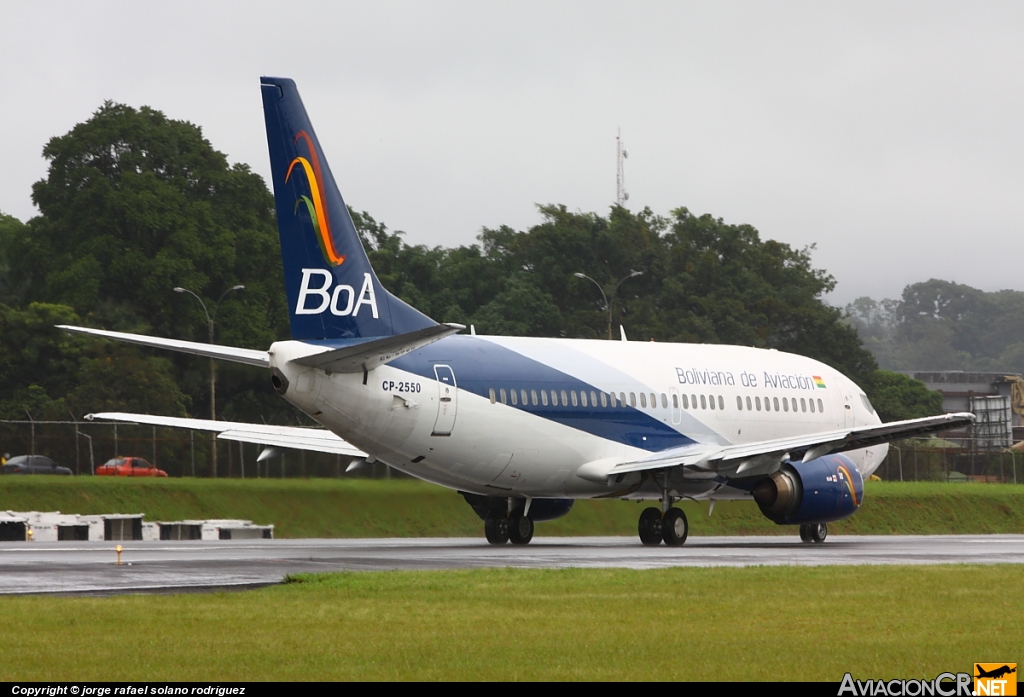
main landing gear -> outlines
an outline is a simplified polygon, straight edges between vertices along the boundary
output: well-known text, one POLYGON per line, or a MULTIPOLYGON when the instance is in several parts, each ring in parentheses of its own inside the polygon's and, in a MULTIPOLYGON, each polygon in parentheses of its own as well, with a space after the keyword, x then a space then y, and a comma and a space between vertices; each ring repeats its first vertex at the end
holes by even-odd
POLYGON ((488 514, 485 520, 485 535, 488 542, 495 545, 502 545, 510 541, 517 545, 525 545, 531 541, 534 533, 534 523, 532 518, 521 510, 517 510, 510 514, 494 511, 488 514))
POLYGON ((643 544, 649 546, 658 546, 662 541, 668 546, 678 547, 685 543, 688 533, 688 521, 683 511, 678 508, 671 508, 663 514, 658 508, 648 507, 641 513, 638 524, 638 533, 643 544))
POLYGON ((799 527, 800 537, 803 543, 823 543, 827 536, 827 525, 824 523, 818 523, 816 524, 801 524, 799 527))

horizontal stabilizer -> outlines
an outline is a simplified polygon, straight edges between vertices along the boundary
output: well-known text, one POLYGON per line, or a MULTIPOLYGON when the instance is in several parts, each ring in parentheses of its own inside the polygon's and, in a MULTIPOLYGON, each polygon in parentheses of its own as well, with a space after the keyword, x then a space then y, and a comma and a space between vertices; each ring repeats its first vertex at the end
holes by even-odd
POLYGON ((611 477, 631 472, 649 471, 682 466, 718 472, 726 476, 755 476, 769 473, 777 469, 783 460, 812 459, 831 453, 855 450, 892 441, 966 426, 974 422, 974 415, 969 413, 953 413, 939 416, 908 420, 735 445, 693 444, 661 451, 641 460, 622 463, 608 470, 607 475, 611 477))
POLYGON ((462 330, 465 326, 457 324, 441 324, 427 327, 399 335, 380 338, 295 359, 295 363, 323 370, 330 373, 352 373, 372 370, 404 355, 462 330))
POLYGON ((101 420, 167 427, 209 431, 216 432, 220 439, 257 444, 274 447, 313 451, 357 457, 366 457, 366 453, 356 448, 333 433, 324 429, 256 424, 117 412, 86 414, 86 420, 101 420))
POLYGON ((70 333, 96 336, 155 348, 159 348, 251 365, 265 368, 269 368, 269 354, 265 351, 248 349, 157 337, 65 325, 56 326, 70 333))

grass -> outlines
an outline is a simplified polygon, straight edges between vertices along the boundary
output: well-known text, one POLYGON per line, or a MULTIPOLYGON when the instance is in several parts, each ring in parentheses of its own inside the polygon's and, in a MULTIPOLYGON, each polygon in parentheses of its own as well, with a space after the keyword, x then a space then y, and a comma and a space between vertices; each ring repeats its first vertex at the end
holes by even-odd
MULTIPOLYGON (((181 479, 141 480, 92 477, 58 478, 0 476, 0 510, 54 510, 83 514, 144 512, 149 521, 206 518, 239 518, 275 524, 277 537, 482 536, 482 524, 458 493, 415 480, 315 479, 285 479, 235 480, 181 479)), ((1024 485, 869 482, 861 511, 847 520, 830 525, 831 534, 881 534, 1024 533, 1024 485)), ((634 535, 641 504, 613 500, 579 500, 566 518, 538 524, 538 535, 634 535)), ((763 517, 753 503, 720 501, 709 519, 707 503, 684 502, 693 535, 796 534, 793 526, 777 526, 763 517)))
POLYGON ((0 597, 1 681, 195 680, 820 680, 838 682, 848 670, 857 678, 931 678, 943 671, 969 671, 974 661, 1019 661, 1024 632, 1019 566, 677 568, 660 570, 493 570, 328 574, 297 577, 292 583, 249 592, 92 598, 0 597))

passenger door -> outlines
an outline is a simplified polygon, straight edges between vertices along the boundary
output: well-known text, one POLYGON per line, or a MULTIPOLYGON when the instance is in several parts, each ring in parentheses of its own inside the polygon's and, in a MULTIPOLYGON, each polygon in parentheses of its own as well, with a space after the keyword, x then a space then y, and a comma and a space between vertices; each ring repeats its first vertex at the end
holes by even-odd
POLYGON ((432 436, 450 436, 456 419, 457 411, 457 386, 454 374, 451 368, 446 365, 435 365, 434 369, 438 387, 438 409, 432 436))

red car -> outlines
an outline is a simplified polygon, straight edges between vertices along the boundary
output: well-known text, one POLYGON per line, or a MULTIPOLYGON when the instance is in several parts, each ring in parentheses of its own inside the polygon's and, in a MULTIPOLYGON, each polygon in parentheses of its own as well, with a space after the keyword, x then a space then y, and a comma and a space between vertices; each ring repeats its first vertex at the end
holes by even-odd
POLYGON ((109 460, 95 470, 95 475, 141 477, 168 477, 167 473, 157 468, 143 459, 135 457, 117 457, 109 460))

